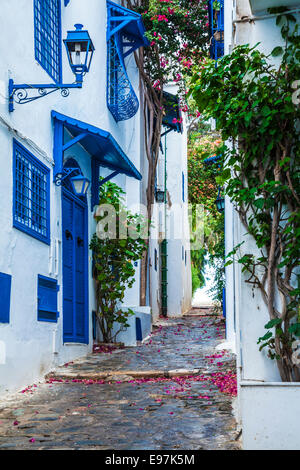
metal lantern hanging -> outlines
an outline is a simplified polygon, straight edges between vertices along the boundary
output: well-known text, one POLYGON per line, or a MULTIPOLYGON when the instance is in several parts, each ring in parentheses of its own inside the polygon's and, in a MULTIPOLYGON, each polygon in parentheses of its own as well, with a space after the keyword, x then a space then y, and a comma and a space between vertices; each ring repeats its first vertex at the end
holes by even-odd
POLYGON ((161 203, 163 203, 165 200, 165 191, 161 190, 156 190, 155 196, 156 200, 156 202, 161 203))
POLYGON ((90 180, 81 174, 76 176, 70 178, 70 179, 74 193, 78 196, 81 197, 85 196, 87 192, 90 185, 90 180))
POLYGON ((219 213, 223 213, 225 209, 225 198, 223 197, 221 197, 221 188, 219 188, 218 196, 215 202, 216 204, 217 209, 219 213))
POLYGON ((75 24, 75 31, 68 31, 67 37, 64 41, 67 51, 69 63, 71 68, 73 72, 76 76, 76 81, 82 81, 83 74, 89 71, 93 55, 95 49, 91 39, 87 30, 83 30, 83 24, 75 24))

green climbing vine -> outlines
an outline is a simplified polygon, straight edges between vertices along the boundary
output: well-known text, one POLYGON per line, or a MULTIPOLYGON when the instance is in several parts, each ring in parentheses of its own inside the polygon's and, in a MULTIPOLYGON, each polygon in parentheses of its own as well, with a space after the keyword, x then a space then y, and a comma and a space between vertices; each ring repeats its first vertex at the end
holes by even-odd
MULTIPOLYGON (((259 51, 257 47, 239 46, 218 62, 217 68, 211 60, 194 76, 191 91, 200 111, 209 117, 215 118, 223 139, 228 142, 225 153, 226 162, 219 182, 226 185, 226 192, 235 206, 246 232, 245 239, 252 239, 256 246, 251 250, 248 243, 246 251, 242 243, 233 250, 227 263, 231 263, 233 259, 240 264, 246 282, 254 288, 259 289, 269 312, 270 321, 266 325, 267 333, 257 340, 261 349, 267 349, 270 358, 276 361, 283 382, 300 381, 299 361, 295 360, 294 346, 300 336, 299 296, 300 222, 300 170, 299 166, 300 144, 300 107, 293 101, 294 83, 300 76, 300 38, 295 18, 289 14, 277 16, 277 23, 281 30, 284 45, 275 47, 270 57, 259 51)), ((276 9, 275 14, 283 11, 276 9)))

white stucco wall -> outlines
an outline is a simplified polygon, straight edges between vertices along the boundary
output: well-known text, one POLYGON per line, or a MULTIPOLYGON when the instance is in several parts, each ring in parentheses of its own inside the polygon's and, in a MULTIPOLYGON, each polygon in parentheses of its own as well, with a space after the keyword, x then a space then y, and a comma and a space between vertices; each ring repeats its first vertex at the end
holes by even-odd
MULTIPOLYGON (((0 394, 23 387, 39 379, 56 364, 61 364, 84 354, 92 349, 92 327, 91 314, 94 307, 93 282, 89 265, 89 345, 62 345, 62 265, 61 205, 60 188, 54 187, 52 171, 50 178, 51 206, 51 247, 12 227, 12 206, 13 186, 12 163, 12 142, 14 137, 52 170, 53 166, 53 127, 50 116, 52 109, 110 132, 139 171, 143 155, 141 148, 140 110, 131 120, 116 123, 107 108, 106 101, 106 1, 90 0, 88 6, 80 0, 72 0, 67 8, 62 5, 62 38, 66 37, 67 31, 74 28, 75 23, 82 23, 89 32, 96 48, 90 72, 84 77, 83 89, 70 90, 70 96, 64 99, 58 92, 23 106, 16 104, 14 113, 8 114, 7 90, 9 77, 17 83, 52 83, 51 78, 34 59, 34 29, 33 0, 2 0, 1 5, 1 15, 0 22, 2 35, 7 39, 0 44, 1 63, 0 68, 0 195, 1 199, 0 214, 0 271, 12 275, 10 324, 0 324, 0 339, 6 350, 4 364, 0 364, 0 394), (58 298, 59 318, 57 324, 37 321, 37 274, 56 278, 60 287, 58 298), (2 118, 18 133, 9 130, 2 124, 2 118)), ((125 190, 128 205, 138 202, 140 197, 140 181, 120 175, 114 180, 125 190)), ((78 144, 67 151, 65 157, 74 156, 86 177, 91 178, 90 155, 78 144)), ((139 306, 139 267, 137 267, 137 282, 126 296, 126 303, 139 306)), ((127 69, 132 83, 139 97, 137 70, 132 56, 127 59, 127 69)), ((63 45, 63 83, 73 83, 74 77, 69 66, 63 45)), ((90 207, 90 191, 88 195, 89 240, 94 232, 95 224, 90 207)), ((100 174, 105 177, 110 171, 101 168, 100 174)))
MULTIPOLYGON (((252 290, 251 286, 245 283, 245 279, 241 272, 240 265, 236 264, 226 269, 227 304, 227 327, 232 339, 236 331, 236 343, 237 353, 239 404, 238 417, 243 426, 244 449, 284 449, 299 448, 298 439, 298 427, 297 422, 294 418, 299 400, 299 387, 295 384, 278 384, 280 378, 277 368, 276 363, 268 358, 265 352, 260 352, 257 343, 258 338, 266 332, 264 326, 269 319, 268 312, 258 289, 252 290)), ((231 48, 239 44, 249 44, 253 46, 259 42, 258 48, 266 54, 270 54, 274 47, 282 43, 280 29, 276 24, 276 18, 272 17, 257 19, 251 22, 232 22, 259 12, 251 10, 249 0, 225 0, 225 53, 230 52, 231 48)), ((231 251, 233 247, 244 241, 241 251, 241 255, 248 253, 256 253, 257 249, 252 239, 245 235, 245 229, 242 225, 228 198, 226 198, 226 252, 231 251)), ((274 0, 270 6, 279 6, 274 0)), ((287 5, 287 2, 280 2, 280 5, 287 5)), ((300 1, 296 4, 300 8, 300 1)))
MULTIPOLYGON (((157 318, 161 311, 161 300, 160 261, 159 257, 160 249, 159 244, 167 237, 167 274, 168 316, 180 316, 191 308, 192 291, 191 284, 191 270, 190 247, 188 220, 188 204, 187 157, 187 136, 186 123, 183 121, 183 134, 172 131, 162 138, 163 153, 160 154, 157 170, 157 185, 160 190, 164 190, 166 167, 166 180, 167 196, 166 213, 164 203, 155 203, 153 213, 153 224, 152 237, 150 245, 150 293, 153 318, 157 318), (158 258, 157 271, 155 271, 155 263, 154 258, 156 248, 158 258), (183 201, 182 178, 184 172, 184 201, 183 201)), ((175 95, 177 91, 176 85, 169 85, 165 90, 175 95)))

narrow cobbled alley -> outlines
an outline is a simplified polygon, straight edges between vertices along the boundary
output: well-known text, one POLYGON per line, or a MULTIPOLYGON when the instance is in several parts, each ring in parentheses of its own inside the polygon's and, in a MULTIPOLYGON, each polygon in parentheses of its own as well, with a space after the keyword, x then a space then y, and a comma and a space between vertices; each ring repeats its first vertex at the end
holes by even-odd
POLYGON ((0 405, 0 449, 67 449, 164 450, 239 449, 236 424, 233 414, 233 405, 236 393, 235 359, 229 352, 216 351, 214 347, 224 339, 224 321, 218 317, 190 315, 183 318, 163 320, 155 326, 153 333, 145 343, 135 348, 116 349, 99 347, 88 358, 67 364, 47 376, 45 382, 32 385, 0 405))

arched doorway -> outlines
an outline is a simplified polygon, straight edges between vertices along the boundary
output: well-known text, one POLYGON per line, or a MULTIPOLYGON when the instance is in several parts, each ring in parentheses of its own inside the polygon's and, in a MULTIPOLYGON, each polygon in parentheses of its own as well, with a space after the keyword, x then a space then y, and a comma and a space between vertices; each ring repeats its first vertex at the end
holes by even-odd
MULTIPOLYGON (((62 260, 63 282, 63 343, 71 342, 88 344, 89 340, 88 329, 88 235, 87 202, 86 197, 77 197, 74 193, 70 179, 66 178, 62 185, 62 249, 63 253, 62 260)), ((72 157, 65 163, 64 168, 78 168, 78 174, 82 173, 78 164, 72 157)), ((76 177, 76 171, 71 174, 76 177)))

